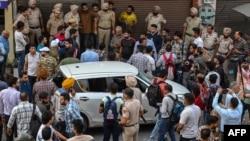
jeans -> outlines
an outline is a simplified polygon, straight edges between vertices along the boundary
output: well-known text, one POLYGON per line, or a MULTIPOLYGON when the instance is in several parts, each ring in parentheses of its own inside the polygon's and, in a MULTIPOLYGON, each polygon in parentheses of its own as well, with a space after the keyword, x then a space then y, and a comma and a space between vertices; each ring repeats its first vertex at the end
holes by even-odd
POLYGON ((16 56, 18 64, 18 74, 20 75, 22 73, 25 59, 25 51, 24 50, 22 51, 18 51, 16 52, 16 56))
POLYGON ((159 131, 159 134, 158 141, 165 141, 164 137, 167 131, 169 132, 169 135, 171 139, 171 141, 176 141, 175 136, 174 127, 174 123, 171 122, 169 118, 162 118, 161 121, 162 119, 159 131))
MULTIPOLYGON (((11 141, 15 138, 13 136, 17 137, 16 133, 17 135, 17 131, 16 122, 14 122, 14 125, 12 127, 12 134, 10 135, 8 135, 6 131, 6 141, 11 141)), ((11 116, 5 115, 5 124, 7 130, 7 125, 10 117, 11 116)))
POLYGON ((154 139, 159 132, 160 126, 162 122, 161 115, 161 114, 159 111, 156 123, 152 132, 151 132, 149 141, 154 141, 154 139))
POLYGON ((103 141, 109 141, 110 139, 111 134, 112 134, 113 140, 114 141, 119 141, 119 137, 120 131, 121 128, 119 127, 118 122, 110 122, 104 121, 103 131, 104 135, 103 141))

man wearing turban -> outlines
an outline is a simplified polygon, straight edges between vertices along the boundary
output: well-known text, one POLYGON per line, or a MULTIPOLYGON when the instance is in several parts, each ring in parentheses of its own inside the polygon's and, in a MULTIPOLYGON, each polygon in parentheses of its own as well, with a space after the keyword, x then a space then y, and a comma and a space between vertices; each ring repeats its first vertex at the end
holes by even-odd
POLYGON ((30 43, 34 44, 35 42, 35 38, 37 41, 38 44, 39 42, 39 38, 42 34, 40 33, 44 32, 44 27, 42 14, 40 10, 36 5, 36 0, 29 0, 28 5, 29 5, 28 14, 28 19, 30 31, 29 39, 30 37, 30 43))
POLYGON ((64 19, 65 24, 68 25, 69 25, 69 19, 75 18, 74 19, 76 20, 76 24, 79 25, 80 18, 78 12, 79 6, 78 6, 74 4, 70 6, 70 11, 69 12, 65 14, 64 19))
POLYGON ((50 13, 50 18, 53 18, 54 16, 55 9, 56 10, 60 10, 60 18, 63 18, 64 16, 64 14, 62 10, 63 4, 62 3, 58 3, 56 4, 55 4, 51 14, 50 13))
POLYGON ((161 24, 163 24, 161 23, 166 24, 167 21, 166 20, 162 14, 160 14, 161 8, 158 6, 154 6, 153 11, 154 12, 150 12, 147 16, 145 20, 145 24, 147 32, 150 33, 151 29, 151 25, 153 24, 157 25, 157 31, 160 31, 161 29, 161 24))
MULTIPOLYGON (((184 24, 184 30, 183 34, 184 40, 186 45, 188 45, 192 43, 193 43, 194 39, 194 37, 192 35, 192 31, 193 33, 192 29, 194 28, 198 28, 202 29, 202 18, 201 20, 198 16, 197 18, 198 12, 197 8, 193 7, 190 10, 190 16, 189 16, 186 18, 186 22, 184 24)), ((202 31, 201 29, 200 31, 202 31)))

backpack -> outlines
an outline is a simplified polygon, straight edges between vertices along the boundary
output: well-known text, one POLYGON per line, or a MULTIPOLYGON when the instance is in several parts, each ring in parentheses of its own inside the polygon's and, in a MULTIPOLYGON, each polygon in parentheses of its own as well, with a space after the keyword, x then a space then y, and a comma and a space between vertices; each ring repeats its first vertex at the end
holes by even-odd
POLYGON ((185 106, 183 103, 183 102, 178 101, 178 97, 177 95, 175 100, 171 95, 168 95, 168 97, 170 97, 174 102, 173 109, 171 111, 170 117, 169 117, 171 122, 176 123, 178 123, 180 119, 180 115, 183 110, 184 110, 185 106))
POLYGON ((174 78, 175 64, 173 62, 173 55, 172 52, 167 60, 166 54, 163 54, 163 56, 165 63, 165 67, 167 71, 167 79, 169 80, 173 80, 174 78))
POLYGON ((117 109, 117 105, 115 101, 117 98, 120 98, 118 97, 116 97, 111 100, 109 96, 106 97, 108 101, 107 101, 106 105, 105 103, 103 118, 104 116, 104 121, 113 121, 113 122, 117 121, 119 111, 118 113, 117 109))
POLYGON ((157 78, 154 78, 154 79, 153 83, 149 86, 147 91, 146 94, 147 98, 149 102, 149 105, 158 109, 159 106, 158 103, 162 103, 162 99, 163 99, 162 93, 160 88, 160 84, 163 83, 167 84, 165 83, 167 82, 161 81, 157 83, 157 78))

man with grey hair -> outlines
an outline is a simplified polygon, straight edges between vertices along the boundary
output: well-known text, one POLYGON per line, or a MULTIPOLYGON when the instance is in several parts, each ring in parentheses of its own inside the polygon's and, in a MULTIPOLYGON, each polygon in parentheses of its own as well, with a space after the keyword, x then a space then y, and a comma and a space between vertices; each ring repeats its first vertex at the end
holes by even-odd
POLYGON ((216 55, 220 55, 224 57, 225 59, 223 65, 224 72, 227 74, 229 73, 228 67, 229 61, 229 57, 232 51, 233 47, 233 40, 230 38, 231 30, 232 32, 231 28, 225 27, 223 30, 223 35, 220 36, 218 40, 217 46, 215 51, 216 55))
MULTIPOLYGON (((183 34, 184 40, 186 45, 188 45, 192 43, 193 43, 194 39, 194 37, 192 35, 192 31, 193 33, 192 29, 194 28, 198 28, 202 29, 202 19, 197 16, 198 15, 198 11, 197 8, 193 7, 190 10, 190 16, 187 17, 185 22, 183 26, 184 26, 183 34)), ((201 29, 200 31, 202 31, 201 29)))
POLYGON ((115 33, 112 37, 110 44, 111 49, 113 49, 116 54, 116 60, 118 60, 120 58, 119 53, 121 52, 119 52, 121 45, 121 40, 125 37, 123 36, 122 27, 120 26, 116 26, 115 31, 115 33))

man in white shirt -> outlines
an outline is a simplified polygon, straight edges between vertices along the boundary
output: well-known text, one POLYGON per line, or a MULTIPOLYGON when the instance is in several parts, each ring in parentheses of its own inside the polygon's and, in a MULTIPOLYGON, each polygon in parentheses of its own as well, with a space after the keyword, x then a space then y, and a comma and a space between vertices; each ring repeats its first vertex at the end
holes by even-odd
POLYGON ((24 72, 27 72, 29 80, 31 87, 31 91, 33 87, 33 86, 36 81, 37 77, 37 68, 38 68, 37 64, 41 57, 40 53, 36 52, 36 46, 34 45, 30 45, 29 48, 29 53, 25 55, 25 59, 24 68, 23 67, 24 72))
POLYGON ((195 105, 194 104, 194 98, 193 94, 189 93, 185 93, 187 94, 184 94, 184 100, 185 108, 182 112, 180 116, 180 120, 176 130, 179 134, 180 132, 180 141, 193 140, 195 140, 199 125, 198 126, 201 116, 201 111, 199 107, 195 105))
POLYGON ((197 45, 198 49, 199 47, 203 48, 203 41, 201 37, 200 36, 200 28, 196 28, 196 27, 191 30, 193 30, 193 34, 192 32, 194 38, 195 38, 193 43, 197 45))
POLYGON ((22 32, 24 28, 24 23, 22 21, 18 21, 16 25, 17 29, 14 34, 15 42, 15 46, 16 44, 15 49, 16 57, 18 61, 18 74, 21 74, 23 70, 24 63, 25 57, 25 47, 27 44, 26 40, 25 39, 26 35, 25 37, 24 34, 22 32))

